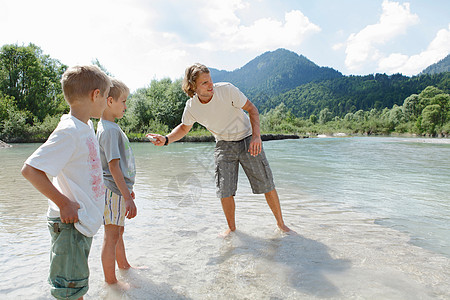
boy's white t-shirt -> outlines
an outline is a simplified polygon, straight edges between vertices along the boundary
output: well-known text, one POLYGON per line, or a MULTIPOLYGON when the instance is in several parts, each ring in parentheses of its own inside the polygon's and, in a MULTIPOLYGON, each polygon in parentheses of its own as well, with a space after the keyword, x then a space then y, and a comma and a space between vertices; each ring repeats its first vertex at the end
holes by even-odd
MULTIPOLYGON (((78 214, 79 222, 74 224, 76 229, 84 235, 90 237, 94 236, 102 224, 102 220, 104 209, 104 188, 98 142, 96 138, 92 122, 89 120, 87 124, 69 114, 62 116, 57 128, 52 132, 47 141, 36 150, 25 162, 25 163, 54 177, 52 182, 58 190, 70 199, 79 203, 80 207, 78 214)), ((58 206, 49 199, 48 217, 60 217, 60 212, 58 206)))
POLYGON ((222 140, 227 141, 238 141, 244 139, 252 134, 252 130, 249 118, 242 108, 247 101, 247 97, 237 88, 230 83, 216 83, 214 86, 214 94, 212 98, 208 103, 204 104, 200 102, 197 95, 187 100, 184 112, 182 118, 182 123, 186 125, 192 125, 197 122, 206 127, 215 137, 216 141, 222 140))

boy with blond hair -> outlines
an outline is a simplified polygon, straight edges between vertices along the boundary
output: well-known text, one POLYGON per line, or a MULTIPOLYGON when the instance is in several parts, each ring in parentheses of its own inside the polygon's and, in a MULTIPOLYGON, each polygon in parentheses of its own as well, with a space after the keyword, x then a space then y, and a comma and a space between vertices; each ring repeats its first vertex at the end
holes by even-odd
POLYGON ((26 160, 21 173, 35 188, 49 199, 49 208, 47 213, 48 225, 52 239, 49 276, 48 280, 51 285, 51 294, 58 299, 82 299, 88 290, 89 271, 88 264, 88 257, 93 237, 101 225, 104 206, 103 198, 104 194, 99 149, 92 122, 89 118, 100 118, 106 106, 106 100, 111 84, 109 77, 96 66, 77 66, 67 69, 62 76, 61 83, 65 99, 70 107, 70 113, 62 116, 61 120, 46 142, 42 145, 26 160), (53 176, 53 183, 48 179, 47 174, 53 176))
POLYGON ((122 118, 127 107, 126 103, 129 93, 128 87, 122 82, 116 79, 111 78, 113 85, 110 90, 107 100, 107 106, 97 127, 97 136, 100 147, 100 154, 103 171, 103 176, 106 189, 105 194, 103 223, 104 225, 104 241, 102 251, 102 262, 106 284, 116 285, 122 289, 128 289, 129 285, 118 281, 115 274, 115 260, 120 269, 128 269, 131 267, 127 260, 123 238, 125 216, 129 219, 133 218, 137 215, 137 211, 134 201, 135 196, 133 189, 136 171, 134 157, 130 143, 126 135, 114 120, 122 118))

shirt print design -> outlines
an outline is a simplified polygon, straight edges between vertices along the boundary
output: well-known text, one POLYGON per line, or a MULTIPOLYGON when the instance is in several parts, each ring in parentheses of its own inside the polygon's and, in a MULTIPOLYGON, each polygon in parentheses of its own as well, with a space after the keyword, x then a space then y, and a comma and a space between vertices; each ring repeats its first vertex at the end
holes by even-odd
POLYGON ((102 168, 98 148, 98 144, 96 139, 89 137, 86 142, 89 150, 89 159, 90 179, 91 187, 96 199, 94 200, 98 201, 103 198, 104 194, 102 172, 102 168))

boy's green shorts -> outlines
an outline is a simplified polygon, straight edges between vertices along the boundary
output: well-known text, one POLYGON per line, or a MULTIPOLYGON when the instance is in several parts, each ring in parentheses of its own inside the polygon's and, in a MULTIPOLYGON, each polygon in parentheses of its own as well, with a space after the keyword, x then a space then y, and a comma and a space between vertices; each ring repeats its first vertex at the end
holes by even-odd
POLYGON ((78 299, 88 292, 89 271, 88 264, 88 258, 92 241, 92 237, 87 237, 82 234, 71 224, 62 223, 60 218, 48 218, 48 225, 51 236, 50 272, 48 280, 51 285, 51 294, 58 299, 78 299))

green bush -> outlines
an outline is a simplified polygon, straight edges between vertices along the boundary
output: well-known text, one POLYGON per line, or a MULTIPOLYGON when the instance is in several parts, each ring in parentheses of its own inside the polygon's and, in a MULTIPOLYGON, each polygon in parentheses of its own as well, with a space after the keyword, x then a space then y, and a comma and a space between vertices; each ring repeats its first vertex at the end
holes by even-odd
POLYGON ((3 120, 0 127, 2 131, 0 135, 0 139, 1 139, 7 142, 20 142, 27 141, 29 136, 29 132, 30 126, 26 120, 30 118, 30 114, 25 111, 20 111, 14 108, 7 109, 7 115, 8 115, 7 119, 3 120))
POLYGON ((30 127, 30 133, 31 137, 29 138, 35 141, 44 141, 47 139, 57 126, 60 120, 61 115, 49 116, 50 115, 46 116, 42 122, 35 121, 34 126, 30 127))

